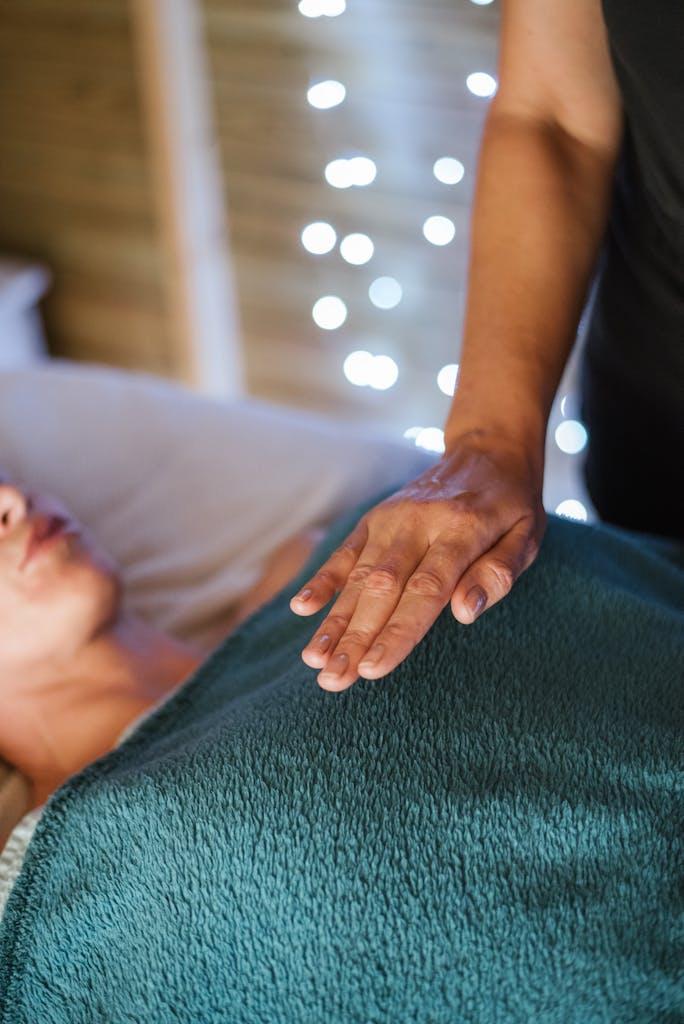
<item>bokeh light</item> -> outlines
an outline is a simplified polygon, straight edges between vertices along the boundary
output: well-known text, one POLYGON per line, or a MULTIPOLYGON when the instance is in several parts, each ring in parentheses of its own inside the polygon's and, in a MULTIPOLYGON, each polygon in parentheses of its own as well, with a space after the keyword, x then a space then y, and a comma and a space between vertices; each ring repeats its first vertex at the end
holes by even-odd
POLYGON ((434 427, 428 427, 420 430, 416 437, 415 442, 416 446, 432 452, 443 453, 445 449, 444 438, 444 432, 440 428, 434 427))
POLYGON ((361 187, 367 186, 373 182, 377 173, 376 165, 370 158, 359 156, 351 158, 339 158, 329 162, 326 166, 324 173, 327 183, 333 187, 343 189, 354 186, 361 187))
POLYGON ((423 226, 423 233, 426 239, 432 244, 438 246, 443 246, 449 244, 453 239, 455 235, 455 225, 449 218, 442 216, 430 216, 425 222, 423 226))
POLYGON ((333 227, 328 222, 312 222, 304 228, 301 235, 301 241, 304 248, 309 252, 316 255, 321 255, 330 252, 334 247, 337 240, 337 236, 333 227))
POLYGON ((446 395, 453 396, 455 392, 459 368, 459 364, 447 364, 441 368, 437 376, 437 383, 440 390, 446 395))
POLYGON ((386 355, 374 356, 366 350, 358 350, 349 354, 344 361, 343 370, 346 377, 352 384, 362 387, 368 386, 378 390, 386 390, 392 387, 398 379, 399 371, 396 362, 390 357, 386 355))
POLYGON ((343 371, 347 379, 353 384, 357 386, 367 386, 370 378, 370 369, 372 365, 374 357, 370 352, 363 350, 356 350, 349 354, 346 358, 343 365, 343 371))
POLYGON ((347 308, 344 302, 338 296, 324 296, 317 300, 312 309, 312 316, 315 323, 321 328, 327 330, 334 330, 338 328, 345 322, 347 315, 347 308))
POLYGON ((583 424, 575 420, 564 420, 558 426, 555 431, 555 441, 559 449, 568 454, 576 454, 585 448, 588 440, 588 434, 583 424))
POLYGON ((497 90, 497 81, 493 76, 485 72, 475 72, 468 75, 466 81, 466 85, 469 91, 474 95, 483 98, 488 98, 494 95, 497 90))
POLYGON ((465 172, 464 165, 458 159, 450 157, 441 157, 434 162, 433 169, 434 176, 443 184, 452 185, 457 184, 463 179, 465 172))
POLYGON ((374 181, 377 174, 377 169, 373 160, 367 157, 361 156, 357 156, 348 160, 352 177, 353 184, 359 187, 370 185, 374 181))
POLYGON ((307 99, 310 105, 318 109, 324 110, 332 108, 342 103, 346 96, 346 91, 345 87, 341 82, 334 80, 325 80, 312 85, 307 92, 307 99))
POLYGON ((346 4, 345 0, 300 0, 298 7, 299 13, 308 18, 317 18, 322 16, 331 17, 336 17, 342 14, 346 9, 346 4))
POLYGON ((386 310, 393 308, 401 301, 403 294, 403 290, 399 282, 394 278, 385 276, 378 278, 372 282, 369 288, 369 297, 372 303, 378 308, 386 310))
POLYGON ((329 185, 335 188, 342 189, 349 188, 354 184, 352 172, 347 159, 340 158, 329 162, 326 166, 324 172, 325 179, 329 185))
POLYGON ((373 388, 379 390, 386 390, 392 387, 396 383, 399 373, 398 367, 395 361, 390 357, 386 355, 379 355, 374 357, 370 370, 369 385, 373 388))
POLYGON ((340 243, 340 252, 344 260, 353 265, 362 265, 368 262, 372 258, 374 251, 374 246, 372 241, 369 236, 361 233, 353 233, 346 236, 340 243))
POLYGON ((588 516, 587 510, 580 500, 574 499, 567 499, 559 503, 555 510, 556 514, 569 518, 582 521, 586 521, 588 516))

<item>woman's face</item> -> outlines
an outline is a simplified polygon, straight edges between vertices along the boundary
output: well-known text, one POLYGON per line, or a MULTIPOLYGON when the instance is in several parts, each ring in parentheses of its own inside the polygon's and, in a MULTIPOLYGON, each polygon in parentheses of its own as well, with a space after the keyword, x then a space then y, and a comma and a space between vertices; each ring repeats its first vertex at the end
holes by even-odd
POLYGON ((10 481, 0 469, 0 670, 63 665, 117 615, 120 601, 120 586, 113 564, 57 500, 42 494, 30 493, 20 485, 10 481))

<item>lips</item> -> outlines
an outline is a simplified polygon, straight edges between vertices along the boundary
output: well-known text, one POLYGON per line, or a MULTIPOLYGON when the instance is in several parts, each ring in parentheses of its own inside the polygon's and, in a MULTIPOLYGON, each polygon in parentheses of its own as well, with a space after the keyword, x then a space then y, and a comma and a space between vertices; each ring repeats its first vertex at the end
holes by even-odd
POLYGON ((22 569, 29 563, 37 551, 50 539, 65 532, 68 523, 64 517, 57 515, 39 515, 35 517, 22 564, 22 569))

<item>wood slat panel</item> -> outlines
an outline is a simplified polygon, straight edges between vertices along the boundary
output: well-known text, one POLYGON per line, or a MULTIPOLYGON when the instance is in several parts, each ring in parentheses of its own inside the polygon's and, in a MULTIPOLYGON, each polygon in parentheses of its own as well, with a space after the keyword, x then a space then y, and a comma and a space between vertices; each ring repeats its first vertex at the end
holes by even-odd
POLYGON ((76 208, 72 197, 70 205, 54 204, 48 199, 31 202, 29 190, 21 197, 25 202, 17 201, 17 192, 9 189, 4 193, 10 199, 0 212, 0 233, 4 246, 31 252, 52 267, 57 280, 73 272, 87 272, 90 278, 104 282, 117 281, 155 289, 156 301, 161 301, 164 278, 163 255, 158 245, 153 222, 147 218, 131 217, 113 210, 93 216, 91 209, 76 208))
POLYGON ((169 347, 166 343, 168 328, 163 314, 148 301, 126 290, 102 286, 91 279, 83 278, 77 281, 70 277, 63 284, 59 282, 45 303, 45 322, 53 340, 55 354, 76 359, 83 359, 157 372, 169 376, 173 371, 168 358, 169 347))
POLYGON ((2 0, 3 19, 7 25, 18 20, 21 24, 29 24, 35 20, 44 23, 49 20, 54 24, 77 27, 85 23, 108 33, 114 28, 124 29, 129 23, 129 13, 127 0, 2 0))
POLYGON ((159 231, 137 68, 129 0, 3 0, 0 18, 0 250, 45 262, 52 272, 54 284, 43 309, 50 348, 59 355, 132 366, 174 375, 179 371, 170 354, 166 287, 167 269, 159 231))
POLYGON ((107 211, 125 213, 133 207, 149 210, 151 184, 143 155, 138 152, 108 152, 106 148, 92 149, 83 146, 75 147, 67 144, 19 141, 15 138, 10 145, 0 148, 0 179, 5 183, 5 187, 25 190, 30 185, 40 197, 51 194, 60 195, 73 206, 87 206, 93 213, 93 207, 100 207, 102 217, 107 218, 107 211))
POLYGON ((71 2, 61 5, 60 11, 54 11, 52 17, 36 9, 36 4, 30 0, 23 6, 7 11, 7 2, 2 1, 3 24, 0 36, 0 54, 3 64, 8 61, 11 75, 32 79, 43 75, 48 69, 65 77, 73 78, 80 70, 74 66, 73 51, 83 47, 85 51, 79 65, 81 74, 88 68, 96 69, 101 74, 104 70, 120 79, 126 79, 132 43, 132 35, 125 5, 121 3, 115 21, 108 20, 105 31, 93 31, 93 10, 85 17, 71 13, 71 2), (17 53, 26 54, 20 67, 12 66, 17 53))
POLYGON ((104 119, 104 125, 111 118, 120 118, 135 126, 139 124, 139 101, 133 80, 129 77, 120 76, 113 82, 102 76, 97 77, 90 71, 84 71, 77 66, 69 75, 52 74, 49 63, 38 65, 39 74, 29 75, 27 66, 23 64, 18 68, 6 58, 0 72, 0 90, 3 95, 3 114, 8 120, 6 128, 20 115, 17 106, 27 105, 38 119, 54 116, 58 118, 74 118, 83 121, 104 119))
POLYGON ((9 93, 0 86, 0 124, 12 124, 12 137, 18 145, 39 145, 45 147, 75 149, 83 148, 83 140, 87 139, 90 147, 96 151, 110 151, 114 154, 129 153, 142 153, 146 145, 141 125, 131 115, 131 110, 116 111, 110 108, 105 119, 100 111, 90 114, 69 103, 60 109, 45 102, 46 97, 27 90, 9 93))

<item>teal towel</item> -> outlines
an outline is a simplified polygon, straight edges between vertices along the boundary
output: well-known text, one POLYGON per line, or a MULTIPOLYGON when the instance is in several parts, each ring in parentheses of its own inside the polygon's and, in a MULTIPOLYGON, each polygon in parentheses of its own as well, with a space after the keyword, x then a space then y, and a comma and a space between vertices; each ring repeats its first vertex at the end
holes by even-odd
MULTIPOLYGON (((49 803, 7 907, 0 935, 0 1019, 7 1024, 162 1022, 178 1024, 388 1024, 668 1022, 684 1021, 682 867, 684 565, 681 545, 551 518, 541 554, 508 598, 467 628, 445 611, 417 649, 385 681, 359 683, 340 696, 321 691, 299 655, 317 620, 296 618, 288 609, 289 587, 226 642, 172 700, 123 745, 68 782, 49 803)), ((358 512, 341 523, 310 562, 312 568, 356 522, 358 512)))

